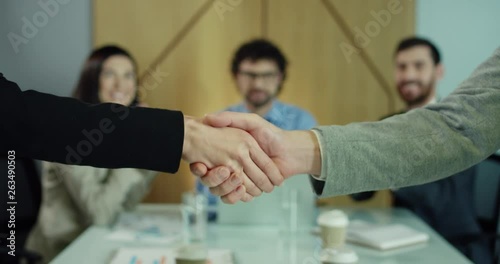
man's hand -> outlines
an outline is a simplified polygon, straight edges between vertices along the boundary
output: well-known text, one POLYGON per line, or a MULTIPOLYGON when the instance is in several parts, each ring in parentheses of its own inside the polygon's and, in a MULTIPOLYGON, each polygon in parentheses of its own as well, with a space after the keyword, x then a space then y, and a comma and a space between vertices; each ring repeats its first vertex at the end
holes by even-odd
MULTIPOLYGON (((280 129, 266 121, 256 114, 248 114, 229 112, 223 112, 223 113, 208 115, 203 120, 204 123, 215 127, 229 127, 238 128, 246 131, 252 135, 261 147, 278 167, 282 175, 286 178, 296 174, 307 173, 319 175, 321 170, 321 159, 318 141, 312 131, 285 131, 280 129)), ((229 174, 227 170, 221 167, 210 170, 206 167, 207 164, 195 163, 191 165, 191 171, 196 175, 201 177, 202 183, 208 186, 228 185, 227 181, 222 179, 229 174)), ((254 195, 247 193, 250 195, 240 197, 243 201, 247 201, 254 195)), ((252 186, 250 181, 245 181, 244 186, 252 186)), ((211 192, 216 196, 218 193, 211 192)), ((223 202, 225 197, 222 194, 223 202)), ((250 177, 253 183, 254 179, 250 177)))
POLYGON ((198 162, 204 164, 206 168, 215 168, 221 166, 225 166, 221 169, 214 170, 218 175, 204 181, 204 184, 210 187, 210 191, 216 195, 224 197, 224 202, 233 203, 241 199, 247 201, 256 196, 258 196, 263 192, 271 192, 275 185, 280 185, 284 179, 279 170, 274 163, 260 147, 252 136, 242 130, 228 127, 216 128, 204 124, 200 121, 189 117, 185 117, 185 133, 183 151, 182 155, 183 159, 190 163, 198 162), (249 193, 246 197, 242 197, 245 193, 249 193))

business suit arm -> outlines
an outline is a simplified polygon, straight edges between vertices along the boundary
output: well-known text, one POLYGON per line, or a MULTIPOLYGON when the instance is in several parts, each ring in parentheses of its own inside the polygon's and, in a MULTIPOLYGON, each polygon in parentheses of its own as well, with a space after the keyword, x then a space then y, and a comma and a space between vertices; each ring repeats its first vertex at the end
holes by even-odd
MULTIPOLYGON (((500 55, 500 48, 491 57, 477 68, 471 76, 461 84, 456 91, 439 103, 418 109, 377 122, 352 124, 344 126, 325 126, 314 128, 314 136, 308 131, 283 131, 255 116, 233 113, 223 113, 206 117, 206 123, 219 127, 227 126, 245 129, 259 142, 261 147, 276 161, 285 177, 300 173, 316 175, 312 180, 315 192, 322 196, 333 196, 373 190, 402 187, 426 183, 446 177, 470 167, 479 162, 500 148, 500 55)), ((223 170, 208 170, 201 164, 194 164, 190 167, 196 175, 203 176, 202 180, 215 182, 223 170)), ((226 183, 218 181, 221 185, 226 183)))
MULTIPOLYGON (((188 162, 201 162, 211 167, 223 165, 231 170, 232 187, 239 187, 233 191, 223 188, 218 191, 227 194, 241 194, 247 191, 256 197, 264 191, 269 192, 284 180, 279 170, 253 138, 243 131, 232 128, 217 129, 206 125, 197 119, 183 116, 181 112, 147 108, 132 108, 114 104, 89 105, 70 98, 64 98, 32 91, 22 92, 16 84, 7 80, 0 74, 0 98, 4 99, 0 107, 0 156, 6 156, 12 149, 18 157, 27 157, 60 163, 84 165, 109 168, 137 168, 174 173, 178 170, 181 157, 188 162), (241 181, 245 181, 245 187, 241 186, 241 181)), ((226 200, 236 202, 231 196, 226 200)))
POLYGON ((14 150, 17 157, 27 157, 54 162, 112 168, 127 167, 140 168, 173 173, 177 171, 181 158, 184 134, 184 120, 181 112, 146 108, 129 108, 114 104, 88 105, 75 99, 59 97, 34 91, 21 91, 16 84, 7 80, 0 74, 0 97, 2 101, 0 108, 1 124, 0 155, 7 155, 7 150, 14 150), (131 135, 135 135, 135 139, 130 139, 131 135))
POLYGON ((458 89, 441 102, 378 122, 353 124, 345 126, 336 126, 320 127, 315 129, 322 151, 322 161, 321 174, 325 182, 315 181, 316 192, 326 197, 364 191, 415 185, 437 180, 446 177, 470 167, 479 162, 500 148, 500 48, 488 60, 478 67, 472 75, 460 85, 458 89))

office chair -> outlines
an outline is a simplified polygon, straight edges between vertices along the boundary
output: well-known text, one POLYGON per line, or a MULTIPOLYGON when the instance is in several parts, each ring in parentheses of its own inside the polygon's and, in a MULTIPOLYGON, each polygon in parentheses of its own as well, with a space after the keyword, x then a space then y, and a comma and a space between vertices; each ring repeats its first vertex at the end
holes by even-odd
POLYGON ((500 183, 500 156, 496 155, 492 155, 484 161, 480 163, 477 169, 477 176, 475 184, 476 198, 476 209, 479 222, 483 230, 482 238, 489 241, 491 249, 494 254, 494 263, 500 263, 500 183))
MULTIPOLYGON (((41 188, 40 179, 33 160, 29 159, 15 159, 15 200, 17 203, 15 206, 15 241, 15 258, 7 253, 11 250, 7 246, 6 242, 9 243, 10 229, 8 227, 8 222, 10 217, 10 213, 4 213, 0 214, 0 263, 7 264, 15 264, 22 263, 35 264, 40 262, 42 258, 39 254, 24 249, 27 238, 32 228, 36 222, 41 201, 41 188)), ((0 185, 0 212, 7 212, 7 206, 8 198, 8 178, 4 176, 0 185)), ((0 160, 0 167, 3 175, 7 175, 8 164, 8 160, 2 157, 0 160)))
POLYGON ((481 233, 452 238, 452 242, 464 246, 481 243, 487 247, 493 258, 493 263, 500 263, 500 214, 500 156, 492 155, 477 165, 476 166, 475 176, 473 189, 474 193, 474 202, 477 222, 481 228, 481 233))

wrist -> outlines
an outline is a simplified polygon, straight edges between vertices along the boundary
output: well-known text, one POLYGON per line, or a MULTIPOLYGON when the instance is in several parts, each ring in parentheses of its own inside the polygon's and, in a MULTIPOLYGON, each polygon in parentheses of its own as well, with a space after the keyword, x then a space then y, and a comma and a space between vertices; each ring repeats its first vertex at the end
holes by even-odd
POLYGON ((193 117, 189 116, 184 116, 184 138, 183 142, 182 159, 186 160, 187 162, 191 161, 192 146, 193 140, 193 132, 196 128, 196 121, 193 117))
POLYGON ((319 142, 315 134, 312 130, 303 130, 301 131, 286 131, 285 135, 287 147, 287 153, 291 154, 291 159, 295 165, 293 170, 295 174, 304 174, 321 175, 321 154, 320 149, 319 142))

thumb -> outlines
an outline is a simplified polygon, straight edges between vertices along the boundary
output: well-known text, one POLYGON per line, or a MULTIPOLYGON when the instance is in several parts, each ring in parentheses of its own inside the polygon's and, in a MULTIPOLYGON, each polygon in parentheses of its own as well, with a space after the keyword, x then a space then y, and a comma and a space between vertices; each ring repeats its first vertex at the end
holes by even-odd
POLYGON ((208 169, 206 165, 202 163, 191 163, 190 165, 190 169, 193 174, 199 177, 202 177, 206 175, 208 171, 208 169))

